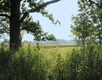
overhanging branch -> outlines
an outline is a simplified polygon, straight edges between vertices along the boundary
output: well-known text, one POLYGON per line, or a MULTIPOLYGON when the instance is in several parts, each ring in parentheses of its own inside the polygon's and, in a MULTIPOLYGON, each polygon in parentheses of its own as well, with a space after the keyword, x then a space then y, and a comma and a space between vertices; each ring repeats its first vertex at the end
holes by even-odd
POLYGON ((39 12, 40 10, 41 9, 42 9, 49 5, 57 2, 61 0, 51 0, 53 1, 49 1, 37 7, 38 8, 28 10, 29 13, 35 12, 39 12))
POLYGON ((4 16, 5 17, 10 18, 10 16, 6 14, 0 14, 0 16, 4 16))
POLYGON ((57 2, 61 0, 54 0, 46 2, 35 8, 27 10, 23 15, 24 16, 20 19, 20 23, 22 23, 29 14, 30 13, 39 12, 40 10, 41 9, 42 9, 49 5, 57 2))

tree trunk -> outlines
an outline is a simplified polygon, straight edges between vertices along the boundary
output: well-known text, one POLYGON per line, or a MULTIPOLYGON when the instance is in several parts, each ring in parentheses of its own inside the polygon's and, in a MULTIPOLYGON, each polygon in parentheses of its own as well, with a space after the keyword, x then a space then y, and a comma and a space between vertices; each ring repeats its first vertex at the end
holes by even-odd
POLYGON ((10 49, 13 50, 18 50, 21 45, 21 41, 20 32, 20 24, 19 20, 20 16, 20 2, 17 0, 11 0, 11 11, 10 24, 10 49))

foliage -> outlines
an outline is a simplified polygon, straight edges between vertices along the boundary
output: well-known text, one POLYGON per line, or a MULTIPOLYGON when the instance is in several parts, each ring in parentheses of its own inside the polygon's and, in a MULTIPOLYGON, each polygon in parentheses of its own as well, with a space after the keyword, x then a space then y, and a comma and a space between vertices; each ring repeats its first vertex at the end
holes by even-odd
POLYGON ((39 22, 34 22, 31 18, 30 13, 36 13, 34 12, 40 13, 44 16, 48 17, 50 21, 51 20, 54 23, 59 23, 59 21, 57 21, 55 22, 52 14, 48 13, 48 11, 44 8, 49 5, 57 2, 61 0, 56 0, 46 1, 46 2, 43 0, 36 0, 38 1, 32 0, 1 0, 0 3, 0 35, 4 34, 5 33, 9 33, 10 37, 10 49, 13 49, 18 50, 19 48, 20 46, 21 48, 21 42, 22 38, 20 33, 22 29, 33 34, 34 35, 36 40, 38 39, 39 40, 43 38, 40 38, 44 35, 45 37, 45 34, 40 25, 39 22))
POLYGON ((56 39, 54 35, 52 34, 48 35, 46 38, 48 39, 46 40, 51 40, 56 41, 56 39))
MULTIPOLYGON (((39 32, 38 32, 34 31, 38 29, 38 31, 41 29, 42 29, 40 23, 39 25, 39 21, 35 22, 33 21, 30 15, 28 16, 27 17, 24 22, 25 23, 22 23, 21 27, 21 31, 22 29, 27 31, 28 32, 35 33, 33 34, 39 34, 39 32), (33 28, 35 29, 32 29, 33 28)), ((43 2, 45 1, 41 0, 36 2, 32 2, 29 0, 22 0, 20 7, 21 5, 21 11, 20 16, 24 16, 22 15, 29 9, 27 8, 33 9, 45 3, 43 2)), ((0 34, 7 33, 9 33, 10 27, 9 23, 9 19, 4 15, 5 16, 1 15, 0 16, 0 34)), ((1 14, 5 12, 5 13, 9 14, 7 15, 10 16, 10 12, 11 6, 10 8, 11 5, 10 0, 1 0, 0 3, 1 8, 0 6, 0 12, 1 14)), ((53 16, 53 15, 48 12, 43 8, 41 8, 39 12, 40 13, 44 16, 48 17, 50 21, 51 20, 54 24, 55 22, 53 16)), ((44 31, 40 31, 40 33, 42 32, 44 31)), ((37 35, 33 35, 35 36, 37 35)))
POLYGON ((33 47, 25 48, 25 47, 21 49, 17 52, 6 50, 2 48, 1 50, 0 48, 0 80, 36 80, 83 80, 101 80, 102 78, 102 53, 101 48, 90 43, 91 44, 87 46, 89 47, 83 48, 75 48, 71 47, 65 48, 42 48, 39 50, 38 50, 33 47))
POLYGON ((96 47, 92 46, 89 45, 85 50, 85 48, 80 50, 81 51, 75 50, 74 49, 72 53, 70 57, 69 55, 66 64, 65 62, 66 66, 66 72, 65 70, 66 75, 65 77, 70 80, 100 80, 102 79, 101 74, 102 74, 101 70, 102 72, 101 66, 102 68, 102 65, 100 61, 102 61, 101 57, 102 59, 102 54, 96 47))
POLYGON ((0 79, 3 80, 29 80, 27 79, 32 80, 39 80, 43 79, 41 80, 46 80, 47 71, 46 64, 44 58, 44 56, 38 52, 37 51, 28 49, 28 50, 23 49, 21 50, 20 51, 15 53, 15 52, 8 51, 6 52, 1 53, 0 51, 0 79), (43 61, 43 62, 41 61, 42 59, 43 61), (12 55, 13 54, 15 55, 12 55))
POLYGON ((80 41, 81 38, 82 44, 84 41, 84 45, 88 40, 92 40, 97 44, 101 46, 102 42, 102 25, 101 27, 102 23, 102 9, 98 6, 97 5, 99 5, 102 3, 102 1, 98 0, 99 1, 95 0, 94 1, 92 0, 78 0, 79 12, 77 16, 75 17, 73 17, 73 22, 74 24, 72 26, 72 33, 77 36, 80 41), (96 6, 96 2, 97 4, 96 6))
POLYGON ((94 27, 88 16, 84 13, 81 13, 80 15, 79 13, 77 17, 73 17, 72 19, 74 24, 71 26, 72 30, 72 33, 77 36, 80 41, 80 38, 83 46, 85 44, 85 40, 88 39, 90 39, 94 34, 94 27))

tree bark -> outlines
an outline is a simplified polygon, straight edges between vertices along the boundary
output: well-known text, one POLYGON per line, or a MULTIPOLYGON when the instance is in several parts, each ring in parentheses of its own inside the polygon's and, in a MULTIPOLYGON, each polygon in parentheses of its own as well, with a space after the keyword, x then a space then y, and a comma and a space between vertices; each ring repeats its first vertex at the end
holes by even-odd
POLYGON ((19 20, 20 16, 20 1, 16 0, 11 0, 11 9, 10 22, 10 50, 18 50, 21 45, 21 41, 20 32, 20 24, 19 20))

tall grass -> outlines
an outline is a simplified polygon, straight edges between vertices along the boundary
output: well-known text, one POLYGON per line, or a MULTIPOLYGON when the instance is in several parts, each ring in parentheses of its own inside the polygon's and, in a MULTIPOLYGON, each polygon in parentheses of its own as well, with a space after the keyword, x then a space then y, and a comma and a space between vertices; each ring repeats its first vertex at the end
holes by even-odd
POLYGON ((21 49, 17 52, 10 51, 6 49, 6 50, 2 47, 0 50, 0 80, 102 80, 102 49, 95 46, 89 46, 83 49, 84 48, 74 48, 76 49, 70 48, 50 48, 48 49, 42 48, 39 50, 38 50, 34 48, 29 46, 29 48, 23 48, 21 49))
POLYGON ((37 51, 36 50, 26 49, 23 49, 19 50, 20 51, 14 53, 9 51, 4 52, 0 52, 0 80, 46 80, 47 71, 46 64, 44 58, 44 56, 37 51))
POLYGON ((73 51, 70 57, 68 57, 67 61, 66 59, 65 68, 66 69, 65 73, 66 77, 65 75, 65 80, 102 80, 102 75, 101 77, 102 73, 102 49, 101 51, 96 48, 97 47, 92 46, 87 48, 86 48, 79 50, 81 51, 77 50, 73 50, 73 51))

